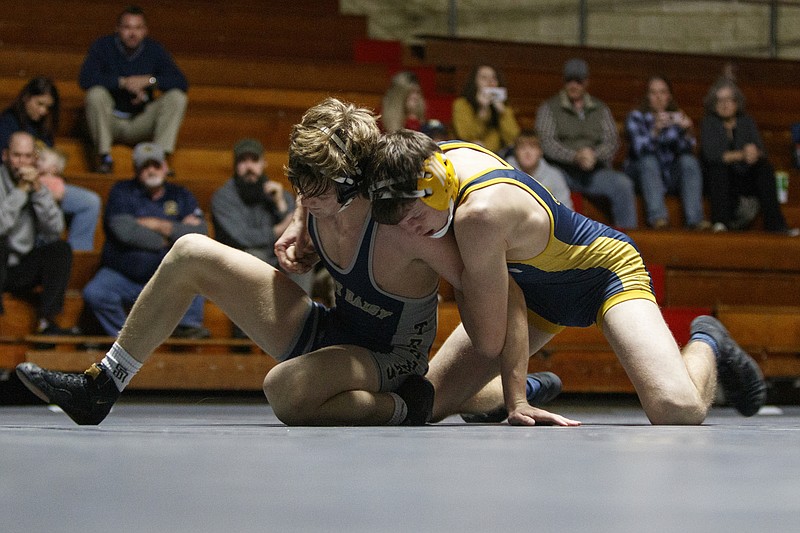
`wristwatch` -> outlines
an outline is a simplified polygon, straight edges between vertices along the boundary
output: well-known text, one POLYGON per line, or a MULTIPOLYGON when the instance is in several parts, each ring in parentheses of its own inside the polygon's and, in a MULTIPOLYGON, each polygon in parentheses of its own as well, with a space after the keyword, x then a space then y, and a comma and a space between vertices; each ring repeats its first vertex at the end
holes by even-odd
POLYGON ((157 80, 155 76, 151 76, 149 79, 149 83, 151 86, 155 86, 157 82, 157 80))

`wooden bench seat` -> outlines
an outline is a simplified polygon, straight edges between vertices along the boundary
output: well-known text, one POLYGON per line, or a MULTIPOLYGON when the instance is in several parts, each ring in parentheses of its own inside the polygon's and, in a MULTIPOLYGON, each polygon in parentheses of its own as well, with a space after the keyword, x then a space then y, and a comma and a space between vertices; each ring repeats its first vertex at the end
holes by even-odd
MULTIPOLYGON (((380 95, 385 91, 389 78, 388 67, 378 64, 358 64, 351 61, 320 61, 277 58, 232 58, 223 54, 207 54, 202 56, 175 56, 176 62, 192 85, 203 85, 318 90, 336 92, 373 92, 380 95)), ((25 79, 44 73, 56 79, 77 80, 78 75, 85 53, 51 47, 42 49, 30 48, 0 48, 0 76, 17 76, 25 79)))
MULTIPOLYGON (((588 61, 592 78, 605 79, 631 77, 644 80, 656 71, 666 75, 676 82, 680 80, 713 81, 721 72, 722 65, 731 58, 725 56, 668 52, 661 52, 515 42, 438 36, 422 36, 422 63, 443 67, 469 67, 486 62, 495 65, 504 70, 523 67, 547 72, 560 79, 564 62, 574 57, 580 57, 588 61)), ((739 80, 743 82, 751 81, 770 86, 781 86, 789 90, 800 76, 800 66, 796 61, 775 59, 738 57, 734 59, 739 80)))
MULTIPOLYGON (((358 16, 313 16, 293 14, 277 14, 254 16, 252 12, 216 12, 217 20, 209 20, 209 14, 200 10, 180 9, 165 6, 147 15, 150 20, 150 34, 176 56, 184 53, 199 54, 227 54, 242 57, 300 57, 331 60, 352 60, 354 43, 359 39, 366 37, 366 18, 358 16), (297 39, 297 28, 314 24, 314 33, 297 39)), ((85 53, 96 38, 112 32, 119 8, 107 13, 98 14, 105 20, 98 22, 90 19, 78 19, 79 14, 45 25, 32 23, 24 20, 7 21, 3 25, 4 39, 13 42, 74 49, 85 53)))
POLYGON ((800 308, 796 305, 782 307, 770 306, 744 305, 739 306, 721 305, 717 307, 716 314, 743 348, 753 355, 768 378, 796 379, 800 374, 800 308))
POLYGON ((638 231, 629 233, 639 248, 646 263, 664 266, 665 271, 663 304, 670 306, 714 306, 719 304, 784 306, 796 304, 800 299, 800 240, 756 231, 737 233, 714 234, 685 231, 638 231))
MULTIPOLYGON (((356 91, 336 92, 317 90, 205 86, 190 86, 188 109, 178 137, 178 147, 232 147, 235 141, 243 137, 258 137, 264 145, 273 149, 287 149, 292 126, 299 122, 306 110, 329 96, 335 97, 377 110, 380 105, 381 94, 356 91)), ((84 122, 84 93, 73 80, 57 80, 61 102, 61 117, 58 136, 71 139, 88 138, 84 122)), ((28 80, 13 77, 0 77, 0 99, 11 102, 28 80)))
MULTIPOLYGON (((116 180, 133 177, 132 148, 122 145, 113 145, 111 154, 114 159, 114 174, 110 175, 94 173, 87 159, 84 145, 78 140, 59 137, 55 144, 67 157, 67 165, 65 173, 68 182, 92 188, 102 195, 116 180), (92 183, 96 183, 101 189, 95 189, 92 183)), ((233 143, 225 147, 187 147, 176 150, 173 159, 173 166, 177 175, 172 181, 206 180, 220 185, 233 174, 233 143)), ((288 162, 288 152, 284 150, 272 150, 268 148, 265 157, 267 164, 267 174, 273 179, 289 187, 283 169, 288 162)))
POLYGON ((716 309, 716 316, 725 323, 727 327, 742 346, 754 351, 759 351, 785 353, 794 353, 800 358, 800 305, 788 306, 762 306, 750 304, 748 305, 719 305, 716 309))

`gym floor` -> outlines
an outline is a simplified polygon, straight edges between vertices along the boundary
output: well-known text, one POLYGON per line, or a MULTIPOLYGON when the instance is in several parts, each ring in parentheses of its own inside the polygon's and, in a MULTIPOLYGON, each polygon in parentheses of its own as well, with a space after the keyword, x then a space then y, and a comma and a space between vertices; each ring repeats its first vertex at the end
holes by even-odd
POLYGON ((583 422, 579 428, 518 428, 505 425, 467 425, 454 416, 439 424, 413 428, 290 428, 280 424, 265 401, 252 397, 124 397, 99 427, 79 427, 56 409, 40 405, 0 407, 0 498, 3 532, 296 532, 323 531, 370 532, 472 532, 507 531, 680 532, 800 531, 800 406, 768 406, 753 418, 741 418, 731 408, 715 407, 702 427, 651 427, 634 398, 608 401, 581 397, 558 399, 550 409, 583 422))

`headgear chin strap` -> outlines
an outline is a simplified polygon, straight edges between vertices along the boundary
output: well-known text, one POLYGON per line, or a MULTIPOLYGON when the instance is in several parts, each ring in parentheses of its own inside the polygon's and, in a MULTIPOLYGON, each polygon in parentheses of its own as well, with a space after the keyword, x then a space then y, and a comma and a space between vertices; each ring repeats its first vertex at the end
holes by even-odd
POLYGON ((448 218, 445 224, 441 229, 434 233, 429 236, 432 238, 438 239, 446 235, 452 222, 454 214, 454 203, 451 199, 450 204, 448 218))
POLYGON ((344 142, 336 133, 326 126, 314 126, 328 136, 345 156, 353 165, 355 171, 355 175, 335 176, 330 178, 334 183, 337 201, 341 205, 339 212, 348 207, 358 194, 359 190, 359 183, 362 173, 357 161, 348 150, 344 142))

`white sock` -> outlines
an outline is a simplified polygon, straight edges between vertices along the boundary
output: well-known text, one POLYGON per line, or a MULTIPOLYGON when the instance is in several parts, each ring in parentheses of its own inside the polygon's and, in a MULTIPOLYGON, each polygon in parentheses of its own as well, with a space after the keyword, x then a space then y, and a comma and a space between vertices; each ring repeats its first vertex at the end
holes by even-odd
POLYGON ((116 342, 115 342, 100 363, 110 374, 120 392, 124 389, 143 364, 134 358, 116 342))
POLYGON ((400 424, 404 421, 407 416, 408 410, 407 405, 403 399, 396 393, 390 392, 389 394, 394 401, 394 411, 391 418, 386 424, 391 426, 400 424))

